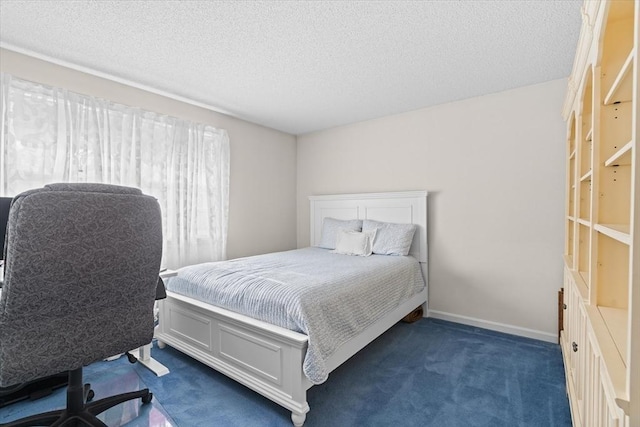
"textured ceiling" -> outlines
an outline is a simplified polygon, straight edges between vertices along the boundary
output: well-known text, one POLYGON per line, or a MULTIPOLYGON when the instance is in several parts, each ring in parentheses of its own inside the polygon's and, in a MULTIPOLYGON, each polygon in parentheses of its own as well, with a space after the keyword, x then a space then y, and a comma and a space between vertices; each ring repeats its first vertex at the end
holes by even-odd
POLYGON ((581 0, 549 1, 120 1, 22 1, 0 0, 0 47, 52 58, 204 103, 228 114, 293 134, 299 134, 561 78, 570 75, 581 23, 581 0))

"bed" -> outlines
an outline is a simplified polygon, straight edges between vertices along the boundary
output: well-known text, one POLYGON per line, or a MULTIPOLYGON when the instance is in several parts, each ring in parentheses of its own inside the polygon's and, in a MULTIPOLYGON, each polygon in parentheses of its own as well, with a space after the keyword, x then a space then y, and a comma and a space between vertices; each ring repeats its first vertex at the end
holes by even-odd
MULTIPOLYGON (((398 281, 393 288, 400 288, 401 282, 410 282, 415 278, 417 269, 422 285, 407 283, 407 291, 397 291, 393 297, 376 300, 375 293, 361 299, 371 303, 373 308, 359 307, 360 312, 371 312, 355 324, 347 336, 321 330, 297 317, 282 320, 268 311, 248 315, 243 313, 241 305, 215 306, 216 301, 228 301, 224 296, 211 290, 203 291, 192 283, 193 278, 210 277, 209 267, 203 264, 182 269, 168 284, 167 298, 159 302, 160 315, 156 337, 160 346, 167 344, 232 378, 291 411, 294 426, 302 426, 310 409, 305 395, 309 388, 326 380, 328 374, 404 317, 418 308, 426 308, 427 294, 427 193, 423 191, 310 196, 310 247, 297 250, 212 264, 219 268, 234 269, 233 273, 214 273, 221 277, 232 276, 258 259, 260 272, 255 274, 261 286, 265 286, 265 276, 270 286, 276 286, 285 275, 288 286, 298 286, 314 297, 318 292, 331 294, 330 289, 345 288, 345 281, 354 281, 352 277, 337 283, 330 281, 319 283, 321 287, 305 287, 305 281, 320 280, 307 270, 282 272, 272 263, 284 257, 286 264, 305 264, 307 268, 321 270, 323 263, 330 263, 329 271, 345 271, 365 265, 364 272, 374 268, 374 264, 380 264, 380 274, 372 274, 364 280, 372 286, 384 286, 384 282, 398 281), (408 257, 376 255, 369 257, 344 256, 322 248, 324 220, 373 220, 401 224, 415 224, 415 230, 408 257), (407 263, 404 270, 392 271, 400 261, 407 263), (339 335, 341 339, 329 339, 329 345, 320 338, 339 335), (414 271, 404 276, 399 271, 414 271), (382 271, 388 271, 390 275, 384 278, 382 271), (380 283, 374 284, 379 275, 380 283)), ((314 304, 304 304, 306 316, 321 317, 326 309, 313 311, 314 304)), ((287 308, 279 307, 272 310, 297 313, 298 309, 285 304, 287 308)), ((348 313, 331 313, 328 319, 349 318, 348 313)), ((277 286, 262 294, 281 292, 277 286)), ((347 299, 343 293, 338 299, 347 299)))

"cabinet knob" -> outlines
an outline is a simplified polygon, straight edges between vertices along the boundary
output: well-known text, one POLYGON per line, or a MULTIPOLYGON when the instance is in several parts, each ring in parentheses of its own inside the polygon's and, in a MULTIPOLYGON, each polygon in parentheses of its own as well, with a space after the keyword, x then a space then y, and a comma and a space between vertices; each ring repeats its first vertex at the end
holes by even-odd
POLYGON ((573 342, 572 345, 573 351, 576 352, 578 351, 578 344, 575 342, 573 342))
POLYGON ((567 304, 563 304, 563 309, 567 310, 565 309, 567 309, 567 304))

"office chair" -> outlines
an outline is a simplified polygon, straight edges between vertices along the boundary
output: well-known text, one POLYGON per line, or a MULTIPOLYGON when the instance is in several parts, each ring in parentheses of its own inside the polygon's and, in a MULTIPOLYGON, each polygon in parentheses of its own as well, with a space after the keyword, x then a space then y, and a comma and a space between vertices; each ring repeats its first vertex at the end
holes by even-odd
POLYGON ((64 409, 28 417, 6 424, 11 427, 40 425, 69 426, 107 426, 95 416, 122 402, 139 398, 145 403, 152 401, 152 394, 146 389, 92 401, 93 393, 89 384, 83 384, 82 366, 134 349, 151 342, 154 328, 153 310, 162 252, 161 216, 158 201, 135 188, 98 184, 52 184, 40 189, 24 192, 15 198, 10 209, 6 243, 5 275, 0 302, 0 386, 10 386, 61 372, 68 372, 67 403, 64 409))

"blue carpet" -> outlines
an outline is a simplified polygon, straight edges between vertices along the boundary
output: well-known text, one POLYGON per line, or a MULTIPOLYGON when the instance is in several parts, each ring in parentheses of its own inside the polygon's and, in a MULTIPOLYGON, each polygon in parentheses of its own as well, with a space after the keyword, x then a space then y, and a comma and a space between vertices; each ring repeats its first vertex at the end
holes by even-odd
MULTIPOLYGON (((399 323, 332 373, 328 381, 308 390, 308 400, 310 407, 305 426, 350 426, 491 427, 505 426, 558 427, 571 426, 561 353, 557 345, 434 319, 424 319, 412 324, 399 323)), ((190 427, 195 426, 262 427, 291 426, 290 412, 172 348, 153 349, 152 356, 170 369, 171 373, 160 378, 138 364, 130 365, 125 358, 93 364, 85 369, 85 377, 107 394, 119 392, 123 383, 146 385, 155 393, 152 405, 140 406, 141 416, 131 421, 117 407, 109 418, 109 426, 190 427)), ((22 402, 0 409, 0 423, 31 413, 48 410, 64 405, 64 390, 34 402, 22 402)), ((96 389, 96 399, 102 397, 96 389)))

